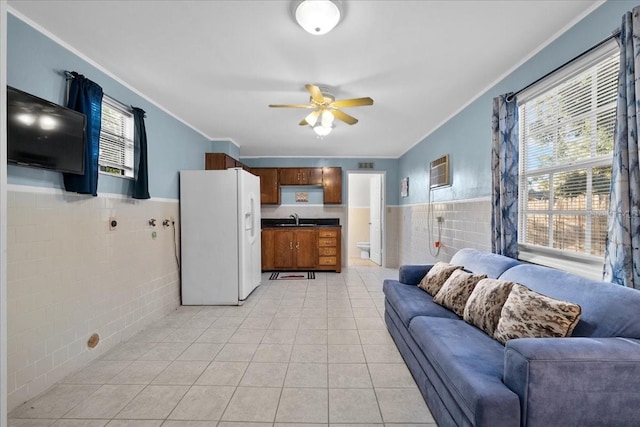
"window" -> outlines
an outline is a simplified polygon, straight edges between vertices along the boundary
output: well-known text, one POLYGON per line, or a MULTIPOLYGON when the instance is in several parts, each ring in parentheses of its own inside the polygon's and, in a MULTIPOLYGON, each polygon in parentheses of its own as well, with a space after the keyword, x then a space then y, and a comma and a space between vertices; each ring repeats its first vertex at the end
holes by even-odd
POLYGON ((519 246, 524 252, 531 251, 553 256, 564 255, 570 259, 595 260, 601 261, 605 250, 616 103, 619 54, 616 45, 613 41, 583 58, 577 63, 544 80, 519 98, 520 172, 519 195, 519 246))
POLYGON ((118 102, 106 96, 103 96, 102 107, 101 129, 100 134, 99 165, 100 172, 107 174, 133 178, 134 174, 133 164, 134 160, 134 148, 133 141, 134 121, 132 112, 118 102))

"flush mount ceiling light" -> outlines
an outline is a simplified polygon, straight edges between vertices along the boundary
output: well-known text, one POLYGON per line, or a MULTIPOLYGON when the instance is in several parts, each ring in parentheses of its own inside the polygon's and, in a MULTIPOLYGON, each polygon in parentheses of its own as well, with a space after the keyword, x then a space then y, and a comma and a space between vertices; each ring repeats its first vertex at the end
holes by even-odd
POLYGON ((327 33, 333 29, 339 22, 341 18, 341 10, 337 1, 325 0, 303 0, 294 3, 294 16, 299 25, 307 32, 314 35, 322 35, 327 33))

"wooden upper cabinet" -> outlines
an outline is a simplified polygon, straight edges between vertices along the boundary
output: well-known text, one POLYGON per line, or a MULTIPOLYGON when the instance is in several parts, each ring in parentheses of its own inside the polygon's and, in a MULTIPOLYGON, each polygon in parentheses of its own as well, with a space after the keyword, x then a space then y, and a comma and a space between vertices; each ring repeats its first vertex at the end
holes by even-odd
POLYGON ((323 185, 323 173, 322 168, 304 168, 303 171, 303 179, 306 179, 306 185, 323 185))
POLYGON ((253 174, 252 169, 230 156, 225 153, 205 153, 205 170, 222 170, 239 167, 253 174))
POLYGON ((279 168, 279 185, 300 185, 300 168, 279 168))
POLYGON ((322 185, 323 179, 322 168, 280 168, 280 185, 322 185))
POLYGON ((205 170, 222 170, 235 167, 235 161, 236 160, 224 153, 205 153, 205 170))
POLYGON ((261 204, 280 204, 280 193, 278 177, 278 168, 252 168, 251 172, 260 177, 261 200, 261 204))
POLYGON ((342 204, 342 169, 339 167, 325 167, 323 170, 323 188, 324 204, 342 204))

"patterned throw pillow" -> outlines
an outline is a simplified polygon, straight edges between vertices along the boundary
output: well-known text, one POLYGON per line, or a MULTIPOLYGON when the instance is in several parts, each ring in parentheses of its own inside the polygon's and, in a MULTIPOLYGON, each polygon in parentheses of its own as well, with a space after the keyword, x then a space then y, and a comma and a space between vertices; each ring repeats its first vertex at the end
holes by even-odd
POLYGON ((460 270, 455 270, 449 277, 437 293, 433 298, 434 302, 448 308, 457 314, 462 317, 464 313, 465 306, 477 283, 486 278, 486 275, 476 275, 460 270))
POLYGON ((453 271, 464 268, 461 266, 452 265, 444 262, 437 262, 426 274, 418 285, 418 287, 424 290, 432 296, 437 293, 453 271))
POLYGON ((487 278, 482 280, 477 284, 468 300, 464 309, 464 320, 469 323, 479 328, 492 337, 499 321, 502 309, 510 293, 514 283, 497 279, 491 279, 487 278))
POLYGON ((510 339, 518 338, 555 337, 563 337, 570 336, 579 320, 581 313, 581 307, 576 304, 555 299, 538 293, 518 284, 514 284, 511 292, 501 311, 501 316, 493 337, 504 344, 510 339))

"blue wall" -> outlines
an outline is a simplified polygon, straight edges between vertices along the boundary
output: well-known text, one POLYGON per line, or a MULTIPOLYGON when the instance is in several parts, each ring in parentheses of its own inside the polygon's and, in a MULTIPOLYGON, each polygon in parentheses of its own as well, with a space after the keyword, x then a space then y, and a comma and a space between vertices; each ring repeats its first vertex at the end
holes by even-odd
MULTIPOLYGON (((341 167, 343 172, 343 204, 346 204, 347 184, 346 171, 358 171, 358 163, 363 162, 373 162, 376 168, 365 171, 386 171, 386 192, 385 196, 387 205, 398 205, 399 190, 398 165, 398 159, 378 158, 240 158, 241 162, 251 167, 341 167)), ((295 203, 295 187, 284 187, 281 194, 281 202, 284 204, 290 204, 295 203)), ((310 204, 320 203, 316 191, 312 187, 305 187, 305 189, 299 189, 296 191, 309 191, 310 204)))
MULTIPOLYGON (((77 71, 102 86, 104 93, 127 105, 133 105, 146 111, 146 124, 148 144, 150 195, 154 197, 178 199, 178 171, 184 169, 202 169, 204 165, 204 153, 214 151, 212 143, 200 134, 125 87, 101 71, 31 27, 13 15, 8 14, 7 84, 53 102, 64 105, 66 101, 65 90, 66 86, 64 76, 60 73, 65 70, 77 71)), ((62 174, 60 173, 9 165, 8 171, 8 183, 55 188, 63 188, 62 174)), ((131 194, 132 180, 104 175, 99 175, 98 193, 131 194)))
MULTIPOLYGON (((344 171, 357 170, 358 162, 374 162, 378 171, 386 171, 386 199, 388 205, 423 203, 428 202, 428 163, 443 154, 450 154, 453 185, 433 191, 433 201, 458 200, 490 196, 490 163, 492 98, 499 94, 518 90, 607 37, 613 29, 619 26, 622 14, 635 6, 637 1, 608 1, 476 100, 398 159, 360 158, 241 158, 242 162, 250 166, 267 167, 305 166, 309 167, 340 166, 344 171), (409 197, 399 199, 399 179, 410 177, 409 197)), ((203 169, 204 152, 224 152, 235 158, 239 155, 239 147, 228 141, 211 141, 166 113, 9 13, 8 20, 8 84, 60 104, 64 104, 65 82, 60 72, 64 70, 76 70, 102 86, 105 93, 124 103, 142 107, 147 113, 146 124, 149 142, 150 190, 152 197, 178 198, 178 171, 184 169, 203 169)), ((8 170, 8 183, 63 188, 61 174, 26 168, 10 166, 8 170)), ((99 179, 99 192, 128 194, 131 180, 101 175, 99 179)), ((288 199, 294 196, 294 189, 284 193, 288 199)), ((317 200, 316 194, 310 188, 310 199, 317 200)), ((346 179, 343 179, 343 194, 346 194, 346 179)))
MULTIPOLYGON (((614 29, 620 26, 622 15, 638 4, 637 0, 631 1, 616 0, 606 2, 545 48, 477 99, 455 116, 399 158, 399 177, 410 177, 410 186, 409 197, 400 199, 402 204, 423 203, 428 202, 428 166, 430 162, 444 154, 450 154, 451 186, 437 189, 432 192, 432 200, 437 201, 457 200, 489 196, 491 185, 490 163, 492 98, 500 94, 517 91, 609 36, 614 29)), ((505 36, 512 32, 517 32, 517 22, 506 31, 505 36)))

